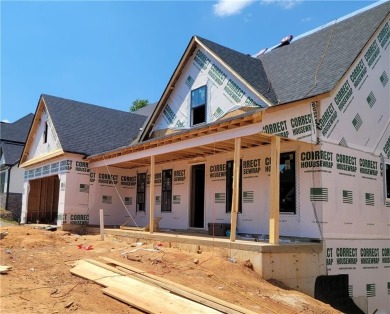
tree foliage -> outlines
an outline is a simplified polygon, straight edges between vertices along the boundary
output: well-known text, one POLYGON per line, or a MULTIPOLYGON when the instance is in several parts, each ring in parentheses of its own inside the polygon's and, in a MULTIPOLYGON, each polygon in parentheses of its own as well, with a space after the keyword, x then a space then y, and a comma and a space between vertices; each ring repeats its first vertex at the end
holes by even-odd
POLYGON ((134 100, 131 107, 129 108, 130 112, 134 112, 141 108, 145 107, 145 106, 149 105, 149 100, 145 99, 138 99, 134 100))

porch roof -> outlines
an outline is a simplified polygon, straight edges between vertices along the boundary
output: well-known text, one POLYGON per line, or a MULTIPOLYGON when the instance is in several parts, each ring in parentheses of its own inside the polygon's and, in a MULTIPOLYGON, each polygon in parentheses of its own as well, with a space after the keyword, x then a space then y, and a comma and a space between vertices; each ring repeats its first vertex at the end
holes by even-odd
MULTIPOLYGON (((119 168, 130 169, 150 165, 150 156, 155 156, 155 164, 187 160, 191 163, 199 163, 203 161, 205 157, 219 153, 234 152, 235 146, 234 139, 240 137, 241 139, 241 148, 246 149, 270 144, 273 135, 261 132, 260 122, 262 122, 263 108, 249 114, 247 113, 224 120, 178 132, 155 139, 149 140, 139 143, 100 154, 87 157, 91 168, 111 165, 119 168)), ((293 141, 290 139, 282 138, 282 141, 293 141)))

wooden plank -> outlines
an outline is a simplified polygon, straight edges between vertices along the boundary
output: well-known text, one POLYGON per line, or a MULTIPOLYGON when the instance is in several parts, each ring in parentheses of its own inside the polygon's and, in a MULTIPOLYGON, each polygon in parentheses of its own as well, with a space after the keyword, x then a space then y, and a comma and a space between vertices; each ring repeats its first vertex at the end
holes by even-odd
POLYGON ((150 186, 149 201, 150 213, 149 226, 149 230, 151 234, 154 232, 154 222, 155 193, 155 182, 154 184, 155 178, 155 156, 153 155, 151 156, 150 157, 150 186))
POLYGON ((125 277, 119 273, 124 273, 119 270, 111 269, 114 267, 92 260, 83 260, 77 262, 76 266, 71 271, 71 273, 93 281, 108 289, 103 289, 103 292, 120 300, 149 313, 205 313, 216 314, 220 312, 206 306, 181 297, 157 286, 153 286, 148 283, 129 277, 125 277))
POLYGON ((204 304, 211 306, 212 303, 214 303, 213 307, 218 308, 227 313, 240 313, 255 314, 255 312, 230 303, 212 296, 193 289, 154 275, 146 273, 143 271, 124 263, 111 259, 112 258, 103 257, 102 259, 108 263, 122 267, 121 270, 128 270, 132 276, 139 278, 145 278, 149 279, 151 283, 155 283, 161 287, 180 295, 181 294, 186 297, 191 298, 196 301, 199 297, 203 299, 204 304), (219 307, 219 305, 223 307, 219 307))
POLYGON ((234 242, 236 239, 237 219, 239 202, 239 198, 240 166, 240 160, 241 142, 241 138, 235 138, 234 160, 233 185, 232 194, 233 192, 232 198, 231 221, 231 227, 230 242, 234 242))
POLYGON ((127 275, 127 273, 118 269, 115 267, 109 265, 105 263, 100 262, 95 260, 89 259, 84 259, 83 261, 87 262, 96 266, 98 266, 102 268, 113 272, 117 274, 123 275, 127 275))
POLYGON ((273 136, 271 139, 271 167, 270 190, 270 207, 269 230, 269 244, 279 244, 279 211, 280 177, 280 136, 273 136))
POLYGON ((136 290, 131 287, 122 287, 112 286, 102 289, 103 293, 104 293, 130 305, 148 313, 171 314, 179 314, 183 313, 190 314, 199 314, 203 313, 216 314, 221 312, 200 304, 191 301, 169 293, 169 292, 163 290, 159 293, 148 291, 147 284, 144 284, 146 288, 141 290, 136 290))

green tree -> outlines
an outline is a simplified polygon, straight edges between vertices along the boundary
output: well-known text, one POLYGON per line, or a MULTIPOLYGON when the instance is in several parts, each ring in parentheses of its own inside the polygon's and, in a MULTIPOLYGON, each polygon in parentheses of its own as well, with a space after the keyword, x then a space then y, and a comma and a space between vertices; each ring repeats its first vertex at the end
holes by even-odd
POLYGON ((131 107, 129 108, 130 112, 134 112, 141 108, 145 107, 145 106, 149 105, 149 100, 145 99, 138 99, 134 100, 131 107))

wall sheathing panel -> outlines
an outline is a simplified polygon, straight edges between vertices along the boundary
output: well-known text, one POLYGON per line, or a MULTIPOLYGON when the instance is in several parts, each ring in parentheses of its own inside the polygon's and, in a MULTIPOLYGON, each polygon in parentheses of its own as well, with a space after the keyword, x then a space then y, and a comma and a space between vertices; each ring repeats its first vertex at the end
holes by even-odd
POLYGON ((88 163, 84 162, 81 158, 70 157, 61 159, 53 160, 48 163, 44 163, 30 167, 25 169, 24 176, 24 183, 21 223, 32 222, 39 219, 32 220, 27 216, 36 207, 45 211, 51 208, 55 208, 50 216, 59 226, 63 223, 80 224, 89 224, 88 202, 89 196, 89 170, 88 163), (37 186, 38 182, 41 186, 38 193, 37 186), (55 190, 59 193, 49 192, 55 190), (50 206, 47 204, 56 204, 50 206), (58 176, 58 180, 54 179, 58 176))

